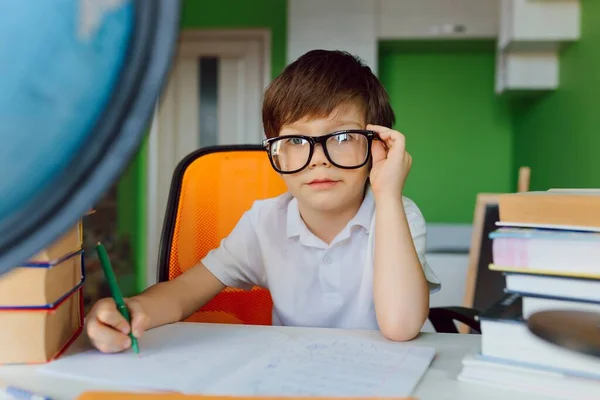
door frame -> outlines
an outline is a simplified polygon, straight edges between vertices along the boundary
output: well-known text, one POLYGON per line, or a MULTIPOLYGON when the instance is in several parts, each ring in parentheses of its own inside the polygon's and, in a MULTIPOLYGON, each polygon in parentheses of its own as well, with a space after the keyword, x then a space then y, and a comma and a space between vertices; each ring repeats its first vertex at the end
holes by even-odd
MULTIPOLYGON (((173 95, 173 88, 172 79, 175 68, 173 68, 163 91, 157 101, 148 137, 147 149, 146 181, 144 193, 146 203, 145 222, 145 227, 141 233, 144 237, 145 248, 146 288, 157 282, 158 260, 158 254, 168 193, 159 192, 159 187, 164 185, 165 171, 161 170, 161 165, 174 165, 180 160, 174 160, 175 149, 177 145, 176 140, 168 140, 168 135, 160 134, 170 130, 176 122, 176 112, 172 106, 172 102, 163 100, 173 95)), ((193 51, 194 44, 201 45, 204 50, 212 53, 216 56, 231 54, 227 47, 219 46, 210 47, 209 43, 222 42, 258 42, 263 74, 263 91, 271 80, 271 59, 272 55, 271 30, 264 28, 252 28, 248 29, 184 29, 180 34, 177 51, 174 57, 175 62, 178 56, 188 54, 193 51)))

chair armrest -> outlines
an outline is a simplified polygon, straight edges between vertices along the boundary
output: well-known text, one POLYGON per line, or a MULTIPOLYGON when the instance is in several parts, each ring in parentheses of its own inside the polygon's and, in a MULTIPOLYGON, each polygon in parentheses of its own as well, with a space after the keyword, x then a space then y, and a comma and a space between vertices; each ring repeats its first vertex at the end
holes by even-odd
POLYGON ((428 317, 437 333, 459 333, 454 322, 455 320, 465 324, 478 333, 481 333, 480 324, 478 320, 479 311, 478 310, 457 306, 450 307, 438 307, 430 308, 428 317))

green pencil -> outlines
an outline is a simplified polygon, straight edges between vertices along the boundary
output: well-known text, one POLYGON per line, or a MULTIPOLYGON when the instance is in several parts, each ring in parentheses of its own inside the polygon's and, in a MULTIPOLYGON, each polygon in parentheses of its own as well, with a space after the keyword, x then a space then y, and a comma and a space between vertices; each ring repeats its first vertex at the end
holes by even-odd
MULTIPOLYGON (((131 324, 131 318, 118 284, 109 258, 105 248, 100 242, 98 242, 96 248, 99 258, 102 267, 114 300, 116 304, 117 308, 127 321, 131 324)), ((139 355, 139 351, 137 339, 133 335, 132 328, 129 333, 132 343, 132 348, 135 353, 139 355)))

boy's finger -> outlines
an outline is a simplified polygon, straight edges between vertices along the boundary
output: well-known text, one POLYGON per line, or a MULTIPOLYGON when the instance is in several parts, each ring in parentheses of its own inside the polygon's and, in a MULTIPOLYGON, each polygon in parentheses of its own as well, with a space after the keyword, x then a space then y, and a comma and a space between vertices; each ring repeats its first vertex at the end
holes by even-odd
POLYGON ((367 130, 371 130, 381 133, 385 132, 392 129, 389 128, 384 126, 372 124, 367 124, 366 128, 367 130))
POLYGON ((378 141, 374 141, 372 147, 372 151, 373 163, 376 163, 386 158, 386 150, 384 147, 383 143, 378 141))
POLYGON ((394 148, 403 150, 405 148, 406 142, 405 136, 400 133, 396 131, 392 131, 388 132, 389 135, 386 139, 386 143, 389 149, 390 149, 394 148))
POLYGON ((97 310, 96 316, 99 322, 103 324, 107 325, 124 333, 125 334, 129 333, 129 324, 120 312, 114 307, 110 307, 102 307, 97 310))
POLYGON ((377 132, 377 133, 382 140, 383 140, 388 137, 389 137, 391 129, 390 129, 386 127, 375 125, 367 125, 366 129, 371 130, 377 132))
POLYGON ((147 315, 143 313, 134 313, 132 317, 132 323, 133 335, 138 338, 142 336, 144 332, 148 329, 149 325, 149 319, 147 315))
POLYGON ((389 128, 372 125, 368 125, 367 128, 372 127, 376 128, 370 128, 378 133, 380 139, 386 143, 389 148, 393 147, 393 143, 397 141, 403 143, 405 140, 405 136, 401 133, 395 130, 389 128))
POLYGON ((97 320, 93 320, 88 324, 87 333, 90 340, 95 347, 102 352, 107 353, 113 353, 122 351, 126 349, 131 345, 131 341, 128 336, 108 326, 101 323, 97 320))
POLYGON ((145 312, 144 312, 140 303, 136 301, 128 301, 127 304, 131 315, 132 321, 132 326, 133 336, 140 338, 144 331, 148 329, 150 323, 149 318, 145 312))

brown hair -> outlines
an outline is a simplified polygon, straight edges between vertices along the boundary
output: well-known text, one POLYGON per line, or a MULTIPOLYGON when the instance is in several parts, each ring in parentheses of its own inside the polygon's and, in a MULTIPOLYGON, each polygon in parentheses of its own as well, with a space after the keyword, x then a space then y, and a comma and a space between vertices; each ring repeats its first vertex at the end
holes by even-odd
POLYGON ((278 136, 282 126, 305 117, 315 118, 328 116, 336 106, 350 101, 360 101, 364 108, 367 123, 380 125, 391 128, 395 121, 394 113, 390 105, 388 95, 380 82, 370 69, 359 59, 343 51, 311 50, 287 66, 279 76, 270 83, 264 95, 262 114, 263 124, 266 136, 269 138, 278 136))

